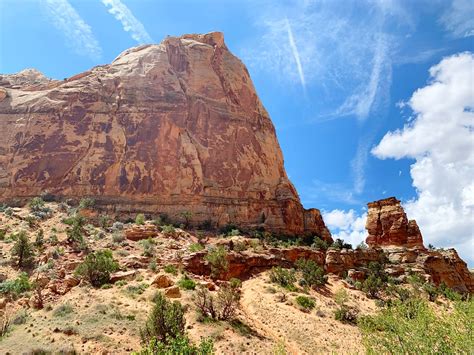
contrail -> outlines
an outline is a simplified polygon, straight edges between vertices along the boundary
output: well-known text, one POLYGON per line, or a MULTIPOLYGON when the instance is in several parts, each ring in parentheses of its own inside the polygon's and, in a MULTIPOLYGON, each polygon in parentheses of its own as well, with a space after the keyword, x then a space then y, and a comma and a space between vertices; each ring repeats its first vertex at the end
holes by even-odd
POLYGON ((297 67, 300 80, 302 85, 305 90, 306 86, 304 74, 299 54, 294 38, 291 26, 287 18, 285 18, 286 23, 289 42, 297 67))
POLYGON ((112 14, 117 20, 121 22, 124 31, 130 32, 133 39, 139 43, 152 43, 153 41, 151 37, 147 32, 145 28, 141 22, 135 17, 128 7, 119 0, 102 0, 102 3, 106 6, 110 6, 108 12, 112 14))

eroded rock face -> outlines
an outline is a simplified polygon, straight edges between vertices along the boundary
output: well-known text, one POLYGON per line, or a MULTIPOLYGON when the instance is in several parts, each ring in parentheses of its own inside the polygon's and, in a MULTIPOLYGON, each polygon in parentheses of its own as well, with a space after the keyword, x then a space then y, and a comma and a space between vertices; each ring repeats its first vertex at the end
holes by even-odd
POLYGON ((415 220, 408 220, 405 212, 399 201, 394 197, 389 198, 369 203, 368 204, 368 212, 366 226, 368 234, 366 242, 370 247, 394 246, 415 247, 419 247, 424 248, 422 236, 415 220))
POLYGON ((368 203, 368 214, 366 226, 368 233, 366 241, 370 248, 383 251, 389 262, 386 270, 394 277, 406 275, 411 271, 415 271, 425 275, 426 279, 438 285, 444 283, 451 288, 461 292, 474 292, 474 277, 469 271, 466 263, 462 260, 454 249, 442 250, 429 250, 424 247, 422 236, 415 220, 408 220, 403 208, 395 197, 368 203))
POLYGON ((183 211, 192 211, 192 222, 199 223, 210 219, 215 224, 235 223, 247 227, 263 226, 274 232, 290 234, 312 233, 329 240, 330 236, 318 210, 305 211, 284 169, 282 155, 271 120, 256 94, 247 69, 226 47, 222 33, 167 37, 161 44, 140 46, 123 52, 109 65, 98 66, 63 81, 49 80, 37 71, 29 70, 17 74, 0 76, 0 126, 3 136, 0 146, 0 200, 35 197, 46 191, 57 198, 93 196, 99 204, 119 212, 164 212, 176 217, 183 211))

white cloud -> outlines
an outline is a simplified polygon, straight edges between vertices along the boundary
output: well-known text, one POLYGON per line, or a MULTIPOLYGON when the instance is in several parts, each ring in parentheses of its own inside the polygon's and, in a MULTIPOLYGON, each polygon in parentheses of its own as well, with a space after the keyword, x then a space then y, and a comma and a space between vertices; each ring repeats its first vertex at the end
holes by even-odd
POLYGON ((452 246, 457 248, 459 253, 470 262, 474 262, 474 95, 474 55, 470 53, 461 53, 444 59, 438 64, 430 68, 430 81, 426 86, 415 91, 408 103, 414 114, 414 118, 401 129, 386 134, 378 145, 372 151, 374 155, 382 159, 391 158, 411 158, 416 160, 411 166, 410 172, 417 194, 416 198, 404 204, 408 217, 416 219, 421 229, 425 242, 444 247, 452 246))
POLYGON ((440 19, 441 23, 445 28, 453 37, 458 38, 474 36, 474 1, 470 0, 453 0, 450 6, 444 13, 440 19))
POLYGON ((71 4, 66 0, 47 0, 42 3, 46 11, 54 26, 64 34, 67 40, 67 44, 72 47, 77 54, 85 55, 94 60, 100 59, 102 54, 102 50, 98 42, 94 36, 91 28, 81 17, 71 4))
POLYGON ((323 218, 327 226, 331 231, 334 239, 340 238, 356 247, 361 242, 365 240, 367 234, 365 228, 367 213, 363 213, 360 217, 352 208, 348 211, 336 209, 331 211, 323 211, 323 218))
POLYGON ((102 0, 102 3, 106 6, 111 8, 108 11, 122 24, 124 31, 130 32, 133 39, 139 43, 152 43, 153 41, 143 25, 133 14, 128 7, 119 0, 102 0))

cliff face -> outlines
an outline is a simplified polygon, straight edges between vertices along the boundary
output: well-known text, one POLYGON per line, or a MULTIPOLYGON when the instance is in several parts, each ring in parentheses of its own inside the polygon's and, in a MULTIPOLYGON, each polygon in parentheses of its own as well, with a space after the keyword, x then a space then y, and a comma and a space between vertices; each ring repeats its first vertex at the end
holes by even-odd
POLYGON ((330 234, 317 210, 304 211, 295 189, 287 177, 283 164, 283 159, 272 122, 257 96, 247 69, 227 48, 221 32, 203 35, 187 35, 177 38, 169 37, 158 45, 149 45, 133 48, 122 53, 109 65, 99 66, 63 81, 49 80, 36 70, 27 70, 17 74, 0 76, 0 129, 4 136, 0 143, 0 200, 28 198, 46 192, 59 198, 92 196, 101 204, 119 211, 164 212, 176 217, 184 211, 192 212, 192 221, 196 223, 209 220, 218 225, 233 223, 249 227, 264 226, 271 231, 290 234, 313 233, 329 240, 330 234))
POLYGON ((370 248, 383 251, 388 258, 390 264, 389 269, 393 276, 400 276, 412 271, 425 274, 426 278, 438 285, 443 282, 448 286, 462 292, 474 293, 474 277, 469 271, 466 263, 462 260, 454 249, 429 250, 424 247, 422 235, 415 220, 409 221, 403 208, 395 197, 385 199, 368 203, 368 213, 366 227, 368 234, 366 241, 370 248))

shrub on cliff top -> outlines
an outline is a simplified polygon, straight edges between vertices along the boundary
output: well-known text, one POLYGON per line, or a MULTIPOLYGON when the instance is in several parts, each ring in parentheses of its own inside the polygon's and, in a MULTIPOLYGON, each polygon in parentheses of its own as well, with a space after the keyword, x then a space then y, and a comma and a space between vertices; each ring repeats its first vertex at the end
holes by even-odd
POLYGON ((212 248, 204 258, 209 262, 211 269, 211 276, 216 278, 222 273, 227 271, 229 266, 227 259, 227 252, 223 246, 217 246, 219 247, 212 248))

